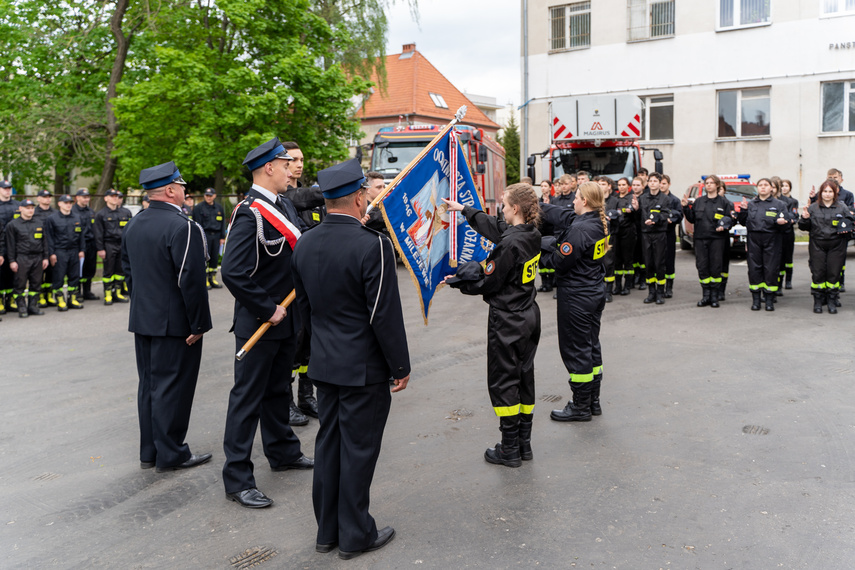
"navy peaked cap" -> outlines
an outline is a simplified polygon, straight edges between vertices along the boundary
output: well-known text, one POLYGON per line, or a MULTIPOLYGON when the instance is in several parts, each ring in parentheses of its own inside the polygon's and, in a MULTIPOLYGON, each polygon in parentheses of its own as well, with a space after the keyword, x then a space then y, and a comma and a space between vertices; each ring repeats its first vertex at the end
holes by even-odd
POLYGON ((278 136, 260 145, 248 153, 242 164, 246 166, 249 171, 253 171, 267 163, 277 159, 293 160, 293 157, 290 156, 279 141, 278 136))
POLYGON ((318 172, 318 182, 321 190, 326 199, 335 199, 355 192, 364 186, 366 180, 359 161, 355 158, 341 163, 318 172))
POLYGON ((174 182, 179 184, 186 185, 186 182, 182 179, 179 171, 173 161, 170 161, 159 165, 144 169, 140 173, 139 182, 145 190, 160 188, 174 182))

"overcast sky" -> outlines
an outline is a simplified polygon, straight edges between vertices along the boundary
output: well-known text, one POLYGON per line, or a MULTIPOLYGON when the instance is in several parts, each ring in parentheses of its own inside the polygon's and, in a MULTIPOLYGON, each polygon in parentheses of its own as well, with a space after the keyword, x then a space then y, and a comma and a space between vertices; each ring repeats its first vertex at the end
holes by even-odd
POLYGON ((415 42, 417 50, 422 54, 461 91, 496 98, 498 104, 512 103, 519 107, 521 97, 520 60, 520 0, 420 0, 419 5, 419 25, 412 20, 406 0, 397 0, 388 15, 389 31, 386 51, 390 54, 400 53, 403 44, 415 42))

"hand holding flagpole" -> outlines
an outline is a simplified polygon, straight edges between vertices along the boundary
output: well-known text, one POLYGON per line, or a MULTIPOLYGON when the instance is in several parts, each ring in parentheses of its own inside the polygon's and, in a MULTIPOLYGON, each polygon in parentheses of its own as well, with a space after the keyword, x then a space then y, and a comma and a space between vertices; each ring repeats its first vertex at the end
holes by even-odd
MULTIPOLYGON (((269 320, 268 322, 263 323, 252 336, 237 353, 235 357, 238 361, 242 360, 246 355, 268 330, 273 325, 269 320)), ((286 308, 295 300, 296 294, 295 290, 292 290, 289 294, 278 306, 286 308)))

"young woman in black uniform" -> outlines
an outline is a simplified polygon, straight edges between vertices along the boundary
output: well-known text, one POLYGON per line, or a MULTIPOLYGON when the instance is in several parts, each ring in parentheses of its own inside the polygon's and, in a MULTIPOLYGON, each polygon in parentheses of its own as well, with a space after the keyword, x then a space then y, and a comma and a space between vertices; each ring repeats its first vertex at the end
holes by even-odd
POLYGON ((612 294, 620 293, 612 290, 615 284, 615 260, 613 246, 612 235, 616 230, 618 222, 619 214, 616 208, 618 198, 612 191, 612 185, 613 181, 609 177, 603 176, 595 176, 594 180, 599 186, 603 193, 604 201, 604 207, 608 221, 609 239, 609 243, 610 247, 604 258, 605 275, 604 279, 606 287, 605 296, 605 302, 610 303, 613 299, 612 294))
MULTIPOLYGON (((646 268, 642 246, 642 239, 641 232, 642 222, 637 208, 636 213, 632 216, 636 231, 637 238, 635 244, 633 256, 635 276, 634 286, 637 286, 639 290, 643 290, 647 287, 646 282, 646 268)), ((645 181, 640 177, 634 177, 631 182, 631 190, 633 195, 637 202, 640 202, 641 197, 644 193, 645 187, 645 181)))
MULTIPOLYGON (((537 292, 552 292, 554 285, 554 270, 545 267, 539 263, 538 271, 541 277, 541 286, 537 288, 537 292)), ((539 203, 550 203, 552 198, 552 185, 549 180, 543 180, 540 184, 540 189, 541 195, 538 199, 539 203)), ((545 223, 541 225, 540 230, 542 235, 552 235, 553 231, 552 227, 545 223)))
POLYGON ((635 220, 638 203, 630 188, 630 181, 626 178, 620 178, 617 183, 618 190, 617 194, 616 207, 620 215, 618 219, 616 232, 611 235, 611 245, 614 250, 616 279, 615 284, 615 291, 621 295, 629 295, 633 287, 635 272, 633 260, 637 238, 635 220), (621 278, 625 280, 621 286, 621 278))
POLYGON ((821 313, 823 304, 827 302, 829 313, 836 314, 839 294, 839 278, 846 256, 846 248, 855 219, 844 204, 838 201, 839 186, 832 180, 827 180, 820 187, 818 200, 809 206, 805 206, 798 223, 799 229, 810 232, 809 251, 809 265, 812 277, 811 287, 814 299, 814 313, 821 313))
MULTIPOLYGON (((550 416, 554 421, 590 421, 592 416, 602 414, 599 397, 603 371, 603 362, 599 337, 601 316, 605 305, 604 258, 608 250, 607 224, 602 192, 597 184, 588 182, 579 186, 574 203, 575 216, 571 219, 552 220, 554 226, 562 228, 555 245, 546 252, 547 263, 555 267, 558 287, 557 320, 559 347, 562 359, 570 375, 570 384, 573 397, 563 410, 553 410, 550 416)), ((552 208, 543 207, 546 217, 552 217, 552 208)))
POLYGON ((729 229, 732 225, 732 205, 726 197, 720 195, 721 181, 716 175, 709 175, 704 182, 705 195, 699 197, 690 203, 687 194, 683 196, 681 203, 686 220, 694 224, 694 245, 697 270, 703 293, 702 299, 697 303, 698 307, 710 306, 719 308, 719 295, 724 256, 728 254, 729 229))
POLYGON ((779 283, 779 287, 783 286, 784 289, 792 289, 793 262, 795 238, 794 227, 797 222, 799 214, 799 201, 791 195, 792 189, 792 182, 789 180, 780 180, 780 194, 777 198, 787 205, 792 217, 791 225, 787 226, 783 236, 781 270, 781 283, 779 283))
POLYGON ((743 198, 737 220, 747 228, 748 267, 749 287, 752 293, 752 310, 760 310, 761 296, 765 294, 765 307, 767 311, 774 311, 775 296, 778 289, 777 283, 782 247, 782 238, 784 227, 789 224, 790 215, 785 204, 773 197, 774 187, 770 179, 762 178, 756 183, 758 196, 748 202, 743 198))
POLYGON ((500 419, 502 442, 485 451, 486 462, 519 468, 523 459, 532 459, 531 436, 535 398, 534 360, 541 329, 540 311, 535 301, 535 278, 540 257, 541 235, 537 228, 540 218, 540 208, 534 191, 528 184, 520 183, 506 188, 503 198, 504 222, 473 208, 446 199, 450 210, 462 211, 473 228, 496 245, 483 266, 477 262, 461 263, 455 276, 448 275, 444 282, 468 295, 482 295, 490 306, 488 319, 487 372, 488 391, 495 412, 500 419))

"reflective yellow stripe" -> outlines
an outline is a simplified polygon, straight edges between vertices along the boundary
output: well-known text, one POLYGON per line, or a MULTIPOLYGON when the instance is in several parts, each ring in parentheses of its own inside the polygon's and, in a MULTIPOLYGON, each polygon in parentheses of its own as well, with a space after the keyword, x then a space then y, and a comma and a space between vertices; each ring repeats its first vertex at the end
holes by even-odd
POLYGON ((530 405, 522 404, 520 406, 520 413, 525 414, 532 414, 534 410, 535 405, 533 404, 530 405))
POLYGON ((570 381, 576 383, 585 383, 593 381, 593 376, 594 376, 593 372, 586 374, 570 374, 570 381))
POLYGON ((813 289, 825 289, 826 287, 826 283, 811 283, 812 290, 813 289))
POLYGON ((613 282, 615 281, 615 277, 613 276, 608 276, 604 277, 604 279, 605 282, 613 282))
POLYGON ((495 412, 498 417, 505 417, 517 415, 520 413, 520 404, 512 406, 500 407, 494 407, 495 412))
POLYGON ((709 284, 712 280, 712 278, 706 278, 704 279, 699 279, 700 283, 703 284, 709 284))
POLYGON ((601 365, 594 367, 593 372, 594 375, 599 375, 603 373, 603 366, 601 365))

